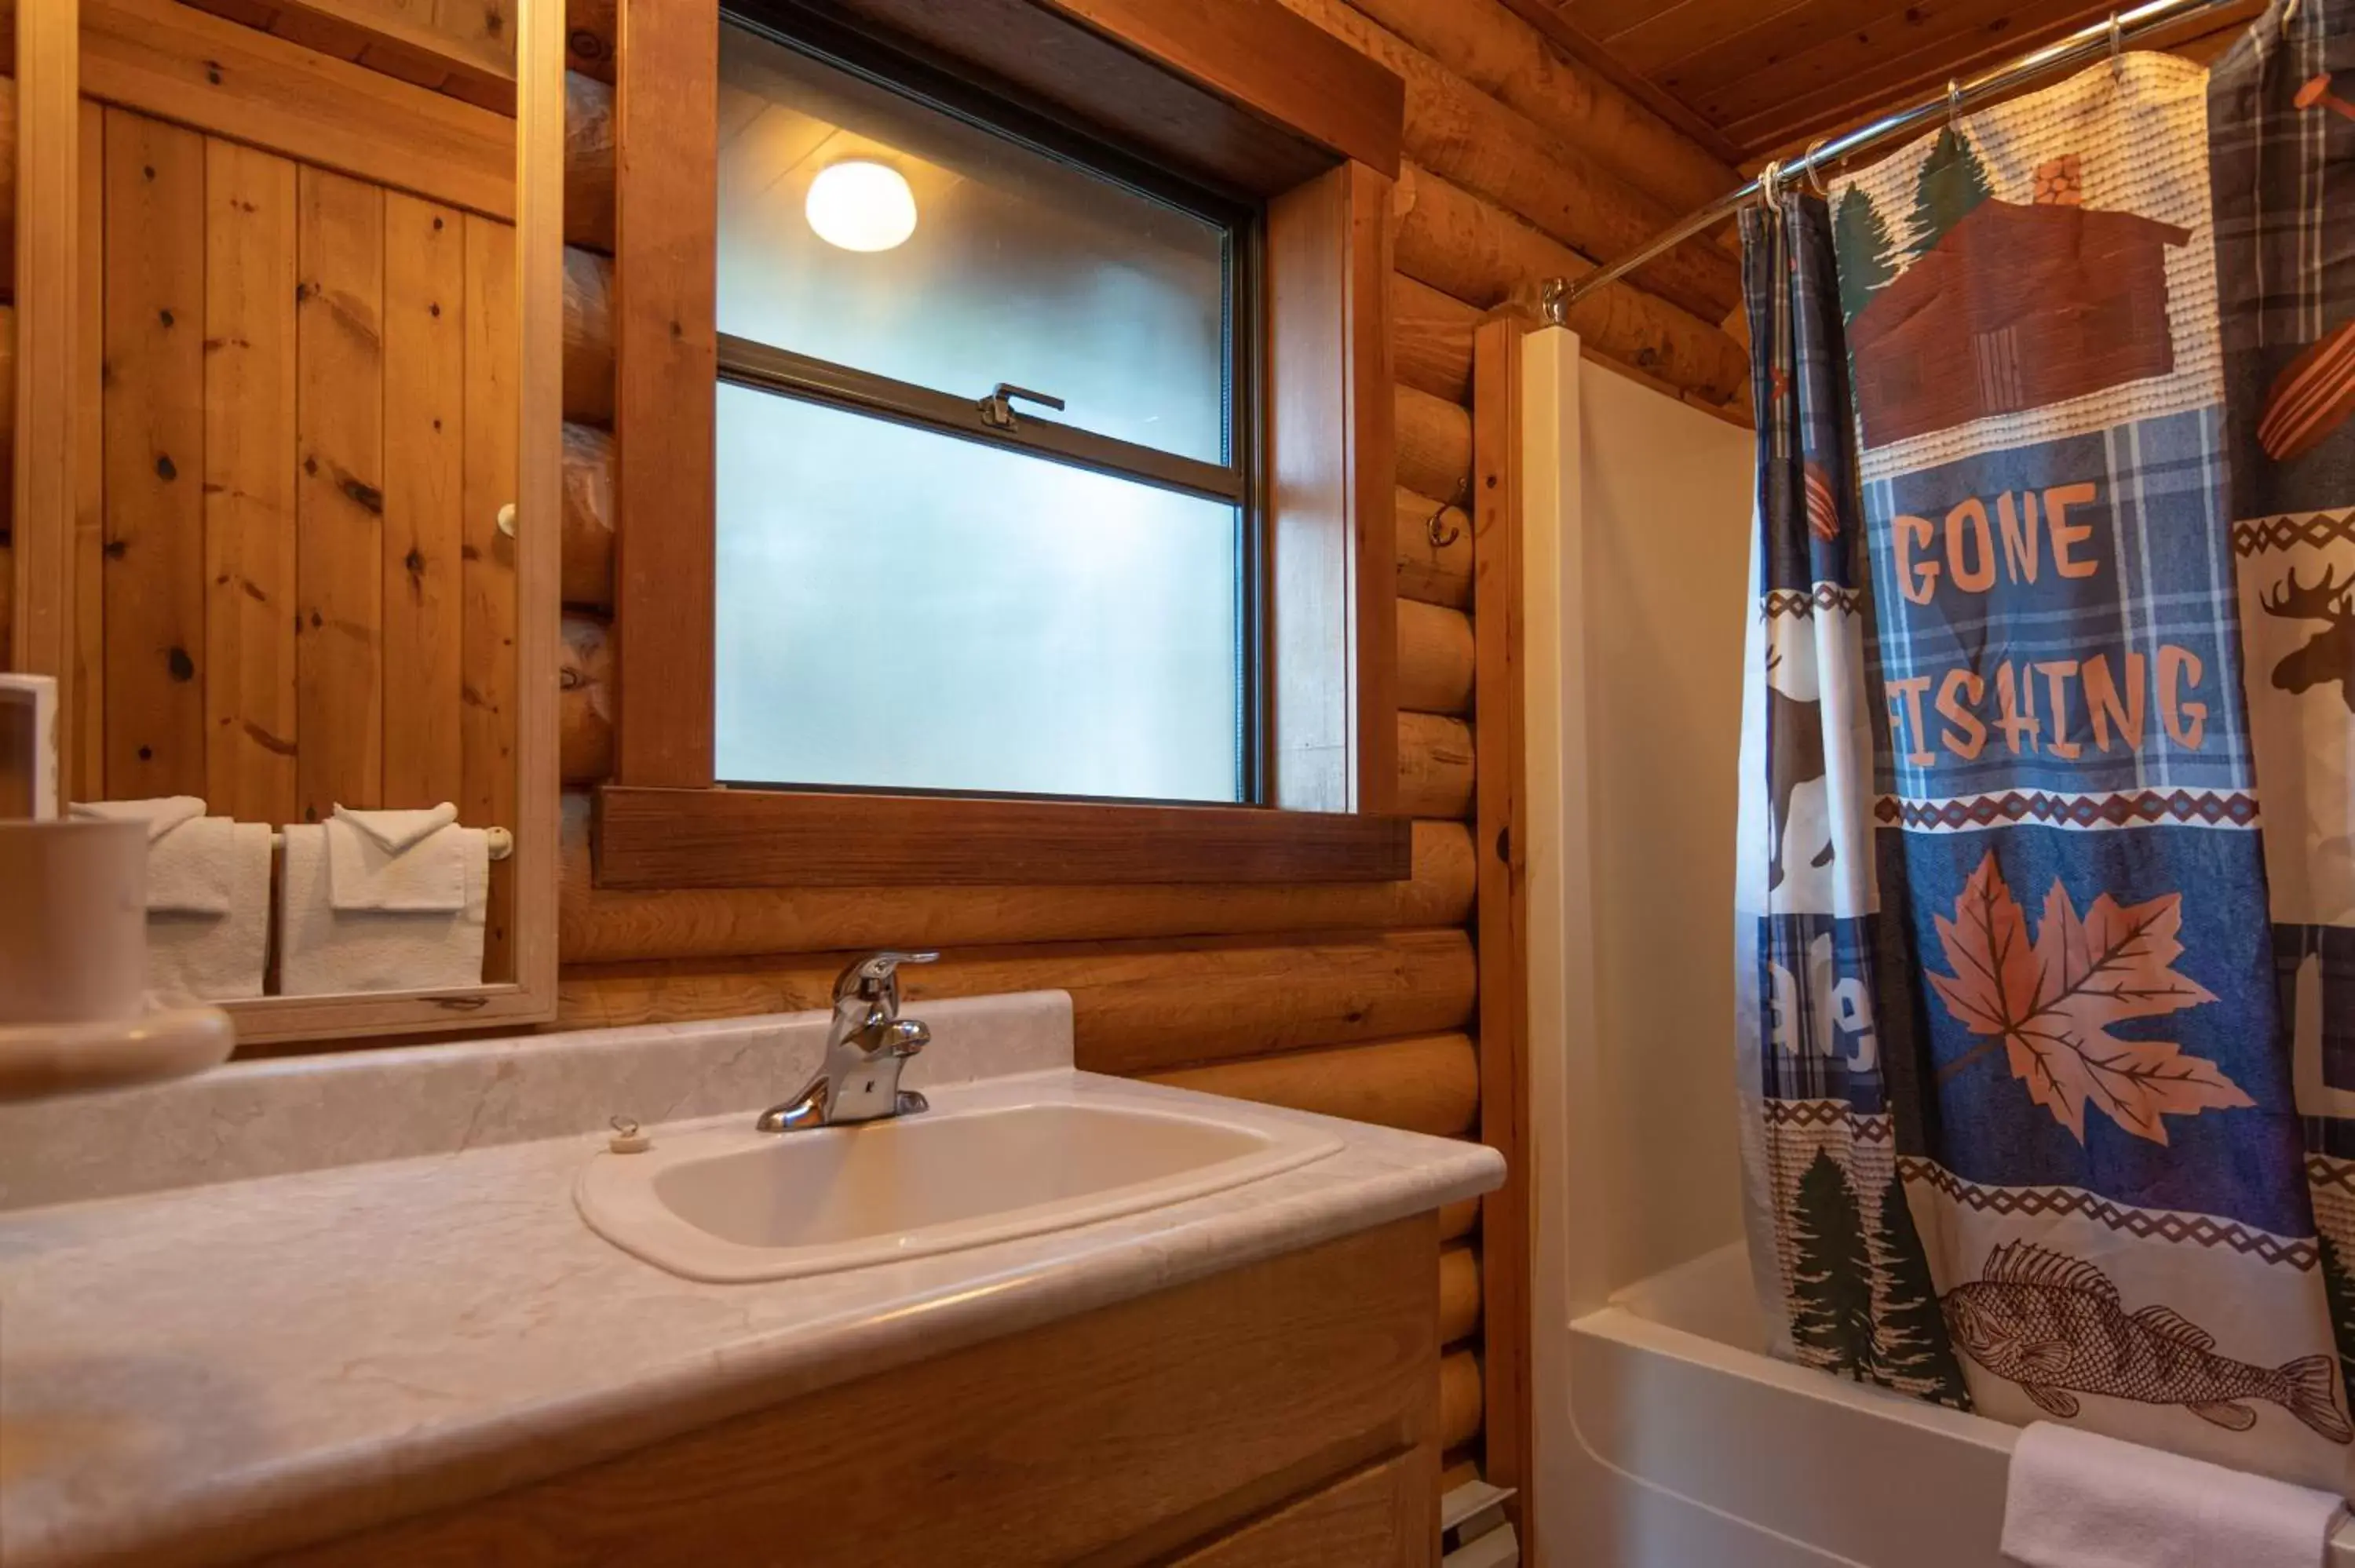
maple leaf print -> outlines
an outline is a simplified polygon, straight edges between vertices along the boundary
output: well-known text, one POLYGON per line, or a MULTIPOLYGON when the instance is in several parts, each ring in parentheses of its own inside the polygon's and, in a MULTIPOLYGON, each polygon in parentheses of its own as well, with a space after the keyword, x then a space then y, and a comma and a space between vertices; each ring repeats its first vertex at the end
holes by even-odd
POLYGON ((2124 1020, 2159 1016, 2213 1001, 2212 993, 2172 967, 2181 955, 2179 893, 2126 907, 2104 893, 2081 917, 2057 878, 2046 899, 2035 939, 1990 851, 1957 895, 1953 918, 1934 916, 1935 929, 1953 973, 1926 976, 1954 1017, 1987 1043, 1943 1070, 1949 1077, 1997 1044, 2002 1044, 2013 1076, 2083 1144, 2088 1104, 2130 1133, 2164 1145, 2169 1139, 2164 1118, 2254 1103, 2210 1060, 2185 1053, 2178 1043, 2117 1040, 2107 1027, 2124 1020))

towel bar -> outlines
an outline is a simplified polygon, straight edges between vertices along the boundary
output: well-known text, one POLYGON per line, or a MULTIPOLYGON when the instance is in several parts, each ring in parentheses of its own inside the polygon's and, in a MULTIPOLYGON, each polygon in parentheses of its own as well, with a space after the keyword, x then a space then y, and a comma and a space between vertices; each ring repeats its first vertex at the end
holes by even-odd
MULTIPOLYGON (((513 854, 514 840, 511 831, 502 827, 493 827, 485 830, 487 857, 493 861, 506 860, 513 854)), ((282 853, 284 846, 283 831, 274 831, 272 834, 272 848, 282 853)))

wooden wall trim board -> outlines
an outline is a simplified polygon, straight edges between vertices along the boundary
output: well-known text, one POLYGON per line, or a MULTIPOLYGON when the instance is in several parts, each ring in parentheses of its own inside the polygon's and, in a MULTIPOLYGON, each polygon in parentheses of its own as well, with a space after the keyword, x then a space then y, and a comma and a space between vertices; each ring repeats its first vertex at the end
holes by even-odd
MULTIPOLYGON (((560 792, 556 753, 556 624, 559 615, 562 413, 562 177, 565 140, 563 75, 564 0, 517 0, 517 212, 514 234, 518 434, 515 445, 516 562, 515 768, 500 783, 515 790, 516 845, 511 860, 513 969, 519 980, 518 1015, 537 1020, 552 1016, 557 1003, 560 792)), ((496 510, 486 529, 479 504, 472 508, 478 548, 496 536, 496 510)))
POLYGON ((1353 50, 1338 48, 1272 0, 1223 0, 1223 4, 1171 4, 1169 0, 1033 0, 1105 35, 1178 76, 1252 111, 1266 123, 1316 143, 1338 159, 1359 163, 1388 177, 1397 172, 1403 88, 1389 71, 1353 50))
MULTIPOLYGON (((1532 1405, 1529 1373, 1531 1145, 1528 1131, 1526 1037, 1526 849, 1520 817, 1524 768, 1520 450, 1522 323, 1500 318, 1479 327, 1475 343, 1475 628, 1478 645, 1477 703, 1482 718, 1477 738, 1476 842, 1479 858, 1478 929, 1482 1140, 1506 1155, 1507 1181, 1484 1202, 1482 1259, 1485 1335, 1486 1478, 1495 1485, 1525 1489, 1534 1482, 1532 1405)), ((1534 1510, 1518 1513, 1524 1552, 1532 1562, 1542 1548, 1530 1538, 1534 1510)))
POLYGON ((515 37, 510 5, 496 3, 424 6, 396 0, 269 0, 282 14, 293 13, 324 26, 340 29, 393 46, 400 57, 371 66, 396 75, 425 66, 446 79, 454 77, 458 90, 472 101, 496 108, 502 96, 511 104, 515 88, 515 37))
POLYGON ((737 789, 668 789, 608 785, 598 790, 599 885, 619 888, 1144 883, 1310 883, 1400 880, 1411 870, 1410 824, 1404 819, 1234 807, 1173 806, 737 789))
POLYGON ((614 111, 615 178, 614 424, 617 447, 615 613, 627 656, 620 664, 614 773, 622 784, 700 789, 713 783, 715 502, 718 9, 707 0, 620 0, 614 111))
MULTIPOLYGON (((1476 959, 1465 932, 1451 928, 1123 942, 1085 942, 954 949, 904 982, 908 1008, 934 998, 1060 988, 1072 996, 1077 1064, 1083 1070, 1131 1075, 1289 1051, 1463 1030, 1471 1020, 1476 983, 1476 959)), ((567 966, 560 1019, 569 1028, 668 1022, 828 1007, 832 982, 848 954, 816 952, 727 960, 567 966)))
POLYGON ((114 104, 261 147, 347 175, 504 219, 517 217, 516 121, 171 0, 81 0, 80 90, 114 104))
MULTIPOLYGON (((18 0, 16 10, 17 206, 14 272, 18 302, 38 301, 39 308, 15 312, 15 472, 11 497, 14 564, 11 669, 52 674, 59 679, 60 724, 70 726, 74 713, 71 652, 74 529, 79 492, 78 436, 80 399, 61 390, 78 385, 75 337, 80 321, 80 143, 76 0, 18 0)), ((69 757, 73 742, 69 728, 62 738, 69 757)))
POLYGON ((1413 822, 1411 876, 1403 882, 1319 885, 1142 885, 620 891, 592 885, 589 797, 574 792, 565 800, 560 941, 568 966, 640 960, 722 960, 858 947, 941 947, 1356 930, 1372 931, 1463 925, 1472 913, 1476 874, 1468 831, 1461 822, 1413 822))
POLYGON ((1285 810, 1384 812, 1392 802, 1395 620, 1396 574, 1378 567, 1395 558, 1392 386, 1388 323, 1388 179, 1361 165, 1345 164, 1270 202, 1265 217, 1272 325, 1269 360, 1269 529, 1272 546, 1271 798, 1285 810))
POLYGON ((1303 27, 1273 0, 851 0, 829 7, 988 75, 1021 101, 1043 103, 1201 177, 1265 198, 1293 188, 1341 160, 1357 160, 1387 175, 1398 166, 1401 89, 1392 74, 1303 27))

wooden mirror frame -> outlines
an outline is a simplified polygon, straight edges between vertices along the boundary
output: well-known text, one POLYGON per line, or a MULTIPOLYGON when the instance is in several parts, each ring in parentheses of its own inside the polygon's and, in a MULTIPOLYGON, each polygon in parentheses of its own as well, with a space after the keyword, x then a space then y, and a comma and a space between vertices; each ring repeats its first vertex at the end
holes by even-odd
POLYGON ((1266 206, 1266 518, 1271 801, 1260 806, 1184 806, 716 787, 714 758, 718 0, 619 0, 615 90, 614 425, 613 779, 596 791, 596 885, 614 888, 988 884, 1380 881, 1409 875, 1411 823, 1391 814, 1397 771, 1392 391, 1387 313, 1391 190, 1399 168, 1404 88, 1397 77, 1273 0, 1180 5, 1163 0, 840 0, 827 9, 1013 97, 1266 206))
MULTIPOLYGON (((91 716, 79 705, 76 556, 96 551, 102 525, 95 500, 85 501, 80 434, 101 416, 80 336, 91 328, 91 302, 82 295, 81 101, 84 91, 163 119, 217 128, 228 78, 254 92, 240 125, 221 133, 343 172, 409 187, 420 154, 395 151, 351 116, 351 106, 400 83, 357 65, 304 51, 268 34, 164 0, 101 0, 107 14, 155 13, 101 33, 86 55, 80 0, 17 0, 17 299, 40 304, 20 313, 14 505, 15 617, 11 668, 53 676, 59 684, 59 755, 69 759, 91 716), (190 36, 187 51, 155 47, 157 27, 190 36)), ((518 0, 512 187, 499 185, 500 154, 469 143, 475 158, 434 159, 437 182, 474 181, 472 207, 513 217, 517 253, 517 680, 512 881, 514 980, 451 990, 270 997, 222 1003, 236 1019, 240 1045, 542 1022, 556 1014, 558 882, 557 649, 559 631, 564 0, 518 0)), ((435 104, 423 104, 417 128, 432 145, 435 104)), ((449 99, 452 116, 480 111, 449 99)))

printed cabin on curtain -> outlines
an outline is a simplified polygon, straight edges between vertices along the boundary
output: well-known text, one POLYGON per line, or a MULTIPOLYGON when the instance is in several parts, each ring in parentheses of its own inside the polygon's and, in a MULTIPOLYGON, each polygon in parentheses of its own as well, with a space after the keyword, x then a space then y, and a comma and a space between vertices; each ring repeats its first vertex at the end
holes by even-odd
POLYGON ((1745 726, 1743 926, 1753 1263, 1783 1349, 1803 1360, 2016 1421, 2053 1419, 2310 1485, 2343 1488, 2350 1443, 2277 1009, 2226 510, 2222 371, 2206 153, 2205 73, 2185 61, 2138 54, 1947 127, 1835 185, 1829 206, 1785 201, 1803 219, 1747 225, 1761 379, 1761 628, 1753 632, 1756 726, 1745 726), (1794 641, 1810 643, 1818 701, 1840 685, 1853 710, 1816 739, 1828 757, 1862 728, 1874 747, 1870 776, 1841 782, 1836 763, 1777 811, 1785 758, 1813 758, 1772 725, 1794 641), (1788 470, 1769 424, 1826 480, 1835 539, 1819 541, 1805 588, 1789 579, 1788 470), (1838 641, 1779 629, 1773 596, 1830 594, 1855 627, 1860 671, 1827 677, 1838 641), (1813 225, 1837 247, 1837 281, 1758 255, 1813 225), (1830 844, 1839 874, 1798 874, 1784 841, 1830 844), (1824 425, 1846 407, 1852 384, 1854 474, 1824 425), (1841 578, 1853 533, 1870 586, 1841 578))

